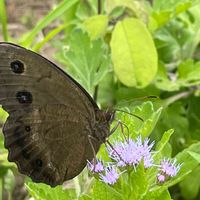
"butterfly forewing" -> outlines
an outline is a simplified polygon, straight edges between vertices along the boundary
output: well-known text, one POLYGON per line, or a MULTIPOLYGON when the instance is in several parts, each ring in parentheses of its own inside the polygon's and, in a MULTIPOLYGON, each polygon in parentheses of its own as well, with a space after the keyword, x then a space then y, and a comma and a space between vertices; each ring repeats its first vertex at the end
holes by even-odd
MULTIPOLYGON (((0 43, 0 101, 2 107, 10 114, 4 126, 3 131, 5 139, 5 146, 9 151, 9 160, 17 163, 19 170, 23 173, 29 175, 35 182, 43 182, 53 186, 61 184, 66 180, 70 179, 79 174, 85 166, 88 159, 92 159, 94 155, 88 140, 88 135, 95 136, 94 132, 96 120, 96 114, 99 110, 96 104, 85 90, 75 81, 68 75, 55 65, 46 59, 39 55, 23 48, 9 43, 0 43)), ((97 152, 102 141, 94 140, 93 145, 96 152, 97 152)))

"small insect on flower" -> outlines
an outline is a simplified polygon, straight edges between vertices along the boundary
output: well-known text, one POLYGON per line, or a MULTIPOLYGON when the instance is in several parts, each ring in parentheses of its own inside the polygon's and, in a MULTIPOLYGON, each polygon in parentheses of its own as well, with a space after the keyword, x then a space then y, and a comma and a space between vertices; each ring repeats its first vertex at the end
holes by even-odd
POLYGON ((96 164, 94 160, 90 161, 92 162, 88 161, 86 162, 88 162, 87 165, 88 169, 92 172, 98 173, 104 171, 104 167, 103 162, 96 158, 96 164))
POLYGON ((114 185, 117 181, 119 177, 119 174, 118 173, 114 167, 115 166, 110 166, 105 169, 105 174, 100 174, 100 180, 104 182, 105 183, 112 185, 114 185))

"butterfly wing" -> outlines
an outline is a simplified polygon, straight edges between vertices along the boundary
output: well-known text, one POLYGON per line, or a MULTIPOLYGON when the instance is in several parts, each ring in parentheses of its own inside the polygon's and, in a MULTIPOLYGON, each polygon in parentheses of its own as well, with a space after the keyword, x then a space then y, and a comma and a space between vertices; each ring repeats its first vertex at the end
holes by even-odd
MULTIPOLYGON (((41 56, 28 50, 10 43, 0 43, 0 103, 5 110, 10 114, 4 126, 3 131, 5 139, 5 146, 9 151, 8 159, 15 162, 21 172, 30 176, 35 182, 43 182, 53 186, 64 183, 63 181, 70 179, 80 173, 85 166, 88 159, 92 159, 93 155, 88 139, 88 135, 93 135, 93 127, 95 123, 95 110, 99 110, 96 104, 84 89, 68 75, 55 65, 41 56)), ((93 144, 96 151, 99 149, 100 143, 94 140, 93 144)))

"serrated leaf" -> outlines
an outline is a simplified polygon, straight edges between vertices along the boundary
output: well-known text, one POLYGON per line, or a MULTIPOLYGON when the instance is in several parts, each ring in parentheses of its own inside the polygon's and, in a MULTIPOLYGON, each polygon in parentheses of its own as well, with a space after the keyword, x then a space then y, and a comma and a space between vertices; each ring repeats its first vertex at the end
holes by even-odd
POLYGON ((127 86, 132 86, 140 88, 146 87, 152 81, 156 74, 157 70, 157 53, 151 36, 144 23, 137 19, 133 18, 127 18, 122 21, 118 22, 112 34, 111 45, 112 60, 114 65, 114 69, 115 73, 121 82, 127 86))
POLYGON ((37 183, 37 184, 30 182, 29 181, 26 185, 27 188, 32 197, 36 200, 71 200, 75 199, 75 191, 71 189, 63 190, 61 186, 58 186, 54 188, 52 188, 49 186, 45 184, 37 183))
POLYGON ((64 56, 63 61, 68 64, 68 72, 77 80, 78 80, 81 85, 92 95, 94 91, 95 86, 101 81, 110 70, 110 61, 108 57, 107 51, 108 51, 106 44, 100 39, 92 41, 91 41, 89 35, 83 32, 79 30, 74 32, 71 36, 68 41, 69 49, 65 50, 64 51, 64 56))
POLYGON ((85 27, 85 28, 89 34, 92 40, 93 40, 102 36, 105 34, 108 24, 108 21, 109 19, 107 15, 95 15, 85 20, 83 24, 85 27))
POLYGON ((159 108, 159 109, 155 111, 151 102, 146 102, 141 105, 143 106, 139 106, 135 108, 134 113, 135 114, 141 117, 144 121, 140 127, 136 128, 137 132, 142 135, 143 138, 148 137, 154 128, 160 116, 162 109, 163 108, 159 108))
MULTIPOLYGON (((124 132, 126 133, 128 132, 129 133, 131 137, 135 138, 136 136, 141 135, 142 137, 143 138, 148 137, 154 128, 158 120, 162 110, 162 108, 161 108, 157 110, 154 109, 152 102, 148 101, 149 102, 145 102, 141 105, 133 108, 123 108, 123 110, 124 110, 135 115, 136 116, 129 115, 123 112, 117 113, 116 119, 120 119, 128 128, 128 131, 126 127, 125 126, 124 132), (141 119, 138 119, 137 116, 141 118, 141 119), (141 121, 142 118, 143 121, 141 121)), ((113 136, 117 135, 118 137, 122 136, 121 129, 119 129, 115 131, 120 133, 118 134, 113 134, 113 136)))

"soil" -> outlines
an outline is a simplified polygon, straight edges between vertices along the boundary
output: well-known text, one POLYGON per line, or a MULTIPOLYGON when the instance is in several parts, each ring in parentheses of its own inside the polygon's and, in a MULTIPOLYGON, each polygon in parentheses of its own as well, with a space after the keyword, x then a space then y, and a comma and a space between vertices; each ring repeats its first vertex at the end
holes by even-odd
MULTIPOLYGON (((36 0, 32 1, 28 0, 6 0, 7 19, 8 23, 8 28, 9 36, 13 38, 17 41, 21 36, 31 30, 38 22, 40 20, 57 4, 58 0, 36 0)), ((55 51, 52 46, 46 44, 42 50, 41 53, 46 57, 51 60, 55 51)), ((51 29, 54 25, 55 24, 51 24, 47 29, 51 29)), ((40 33, 39 37, 43 37, 44 32, 40 33)), ((1 34, 0 36, 0 41, 3 41, 1 34)))

